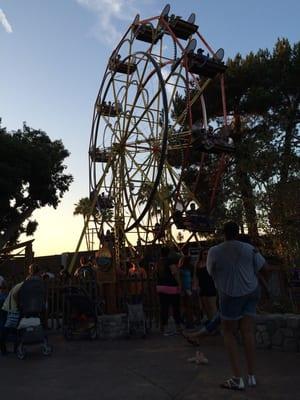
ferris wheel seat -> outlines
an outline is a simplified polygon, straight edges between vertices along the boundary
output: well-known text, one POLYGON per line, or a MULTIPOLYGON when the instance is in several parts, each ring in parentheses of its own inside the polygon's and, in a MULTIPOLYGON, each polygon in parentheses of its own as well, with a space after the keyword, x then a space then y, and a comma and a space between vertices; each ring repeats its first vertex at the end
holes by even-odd
POLYGON ((186 229, 192 232, 210 233, 214 232, 215 228, 214 221, 210 218, 206 216, 200 215, 191 215, 193 216, 189 216, 183 217, 183 225, 186 227, 183 229, 186 229))
POLYGON ((122 62, 118 64, 114 69, 116 72, 125 74, 129 75, 133 74, 136 70, 137 68, 136 64, 132 63, 122 63, 122 62))
POLYGON ((189 54, 189 58, 188 63, 189 71, 200 76, 206 77, 212 79, 216 77, 219 73, 224 73, 227 68, 224 63, 213 58, 209 57, 205 55, 200 52, 199 54, 191 53, 189 54))
POLYGON ((122 106, 117 104, 117 105, 110 103, 112 102, 105 103, 107 102, 102 102, 104 103, 98 104, 96 105, 97 113, 106 116, 115 117, 122 112, 122 106))
POLYGON ((169 24, 172 30, 176 37, 181 39, 186 40, 193 34, 198 30, 198 26, 191 22, 187 21, 184 20, 177 16, 171 16, 169 20, 169 24))
POLYGON ((154 27, 151 23, 147 24, 134 24, 132 29, 135 34, 136 39, 147 43, 156 44, 161 37, 163 36, 163 31, 161 30, 158 34, 156 31, 154 27))
POLYGON ((97 149, 97 148, 95 149, 91 149, 89 152, 90 157, 93 162, 101 162, 103 163, 108 162, 111 156, 111 153, 106 150, 97 149))
POLYGON ((183 221, 178 222, 180 221, 175 222, 174 220, 175 225, 177 229, 186 229, 186 226, 183 221))
POLYGON ((201 132, 201 136, 197 138, 194 134, 194 140, 192 143, 192 147, 196 150, 202 152, 214 154, 227 153, 233 153, 235 149, 233 143, 229 142, 228 139, 218 136, 214 136, 208 137, 208 135, 201 132))
MULTIPOLYGON (((97 196, 96 207, 100 212, 104 210, 111 209, 115 208, 114 207, 113 197, 106 195, 103 192, 102 194, 97 196)), ((92 202, 95 197, 96 193, 93 189, 90 194, 90 199, 92 202)))
POLYGON ((107 198, 104 199, 100 197, 99 199, 98 197, 98 207, 100 210, 100 211, 109 209, 113 209, 114 207, 113 203, 111 199, 107 198))
POLYGON ((129 75, 133 74, 136 70, 137 69, 137 65, 134 63, 126 62, 122 62, 120 58, 120 55, 117 55, 117 56, 110 59, 109 66, 110 70, 120 73, 126 74, 129 75))
POLYGON ((180 211, 178 210, 174 212, 172 216, 173 218, 174 223, 177 229, 185 229, 185 226, 183 218, 183 213, 180 211))

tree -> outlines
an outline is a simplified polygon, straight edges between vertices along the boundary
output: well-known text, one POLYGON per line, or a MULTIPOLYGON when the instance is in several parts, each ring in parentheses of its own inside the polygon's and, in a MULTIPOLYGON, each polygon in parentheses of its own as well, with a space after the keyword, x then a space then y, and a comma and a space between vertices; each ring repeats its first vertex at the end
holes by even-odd
MULTIPOLYGON (((229 197, 225 199, 231 206, 235 204, 240 208, 241 203, 243 206, 243 213, 248 230, 250 235, 255 242, 258 238, 257 212, 256 207, 255 185, 251 177, 255 164, 253 161, 258 147, 255 134, 264 117, 267 112, 268 102, 262 87, 264 83, 263 79, 267 76, 267 58, 268 52, 259 51, 257 54, 251 53, 244 58, 238 53, 234 59, 228 59, 227 64, 228 69, 225 80, 226 84, 227 108, 231 130, 231 136, 234 141, 235 151, 232 162, 229 169, 230 177, 227 181, 227 192, 229 197)), ((206 95, 208 106, 208 111, 213 119, 217 119, 221 114, 220 108, 215 107, 215 99, 219 92, 219 88, 212 84, 206 95)))
POLYGON ((100 220, 101 220, 102 224, 106 222, 110 222, 113 218, 113 210, 108 208, 99 210, 97 204, 95 206, 93 210, 92 209, 92 200, 87 197, 83 198, 82 198, 75 204, 75 208, 73 214, 74 215, 82 215, 85 223, 89 217, 91 212, 95 219, 100 220))
POLYGON ((73 214, 74 215, 82 215, 85 223, 91 211, 91 200, 87 197, 83 198, 82 198, 75 204, 75 208, 73 214))
MULTIPOLYGON (((291 46, 287 39, 278 39, 273 51, 261 50, 243 57, 239 54, 226 62, 228 68, 225 78, 227 102, 227 110, 231 131, 231 135, 235 145, 235 150, 224 177, 217 207, 224 206, 228 217, 237 217, 241 226, 245 220, 250 236, 255 240, 258 236, 258 227, 262 227, 264 231, 282 235, 283 229, 287 231, 291 217, 290 210, 294 210, 295 219, 300 214, 295 211, 292 193, 298 193, 300 162, 299 150, 300 140, 299 133, 300 111, 300 43, 291 46)), ((220 108, 220 85, 212 82, 205 93, 207 110, 211 124, 217 124, 222 112, 220 108)), ((188 177, 192 183, 197 175, 197 163, 191 163, 189 172, 195 175, 188 177)), ((208 182, 211 169, 202 168, 201 182, 208 182)), ((199 105, 195 101, 192 111, 195 121, 199 105)), ((208 198, 209 192, 204 183, 204 195, 208 198)), ((296 230, 286 236, 291 238, 296 230)))
POLYGON ((65 148, 61 140, 52 141, 45 132, 30 128, 24 123, 23 128, 15 132, 9 132, 0 125, 0 231, 0 248, 17 242, 20 234, 32 235, 36 230, 37 222, 30 219, 35 210, 47 205, 56 208, 64 194, 68 189, 73 179, 72 176, 64 173, 66 167, 63 163, 69 153, 65 148))
POLYGON ((270 187, 270 194, 269 217, 271 226, 276 236, 276 241, 280 248, 281 256, 291 261, 296 259, 300 254, 300 204, 299 200, 300 196, 300 178, 293 178, 287 183, 279 182, 273 186, 272 193, 270 187))

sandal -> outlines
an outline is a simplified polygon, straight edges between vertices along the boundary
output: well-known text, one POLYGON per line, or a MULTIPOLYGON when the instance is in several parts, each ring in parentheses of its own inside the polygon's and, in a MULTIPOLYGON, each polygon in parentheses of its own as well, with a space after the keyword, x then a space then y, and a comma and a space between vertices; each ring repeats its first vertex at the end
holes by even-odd
POLYGON ((242 378, 232 377, 224 382, 224 383, 219 386, 222 388, 232 390, 245 390, 245 386, 244 382, 242 378))
POLYGON ((196 361, 195 359, 196 364, 201 365, 206 365, 208 364, 208 360, 202 352, 196 352, 196 361))

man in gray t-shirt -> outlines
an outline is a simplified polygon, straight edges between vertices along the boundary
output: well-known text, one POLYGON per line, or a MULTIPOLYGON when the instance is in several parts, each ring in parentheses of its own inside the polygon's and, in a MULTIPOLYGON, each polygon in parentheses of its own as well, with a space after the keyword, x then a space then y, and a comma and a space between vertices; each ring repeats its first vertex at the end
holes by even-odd
POLYGON ((226 240, 222 243, 213 247, 209 250, 207 262, 207 270, 214 280, 219 292, 233 297, 244 296, 252 292, 257 288, 258 284, 257 274, 264 265, 266 261, 258 251, 254 247, 247 243, 244 243, 237 240, 226 240))
POLYGON ((254 319, 256 312, 256 308, 259 298, 259 288, 257 276, 265 266, 266 262, 262 255, 250 244, 241 242, 237 240, 239 231, 238 225, 233 222, 229 222, 224 225, 224 231, 225 241, 209 250, 207 262, 207 269, 209 273, 213 277, 219 296, 219 303, 223 329, 225 345, 228 351, 231 365, 233 373, 233 377, 225 382, 221 386, 228 389, 243 390, 245 386, 241 373, 238 350, 235 334, 238 327, 242 333, 248 369, 248 383, 251 387, 256 385, 256 380, 254 374, 254 357, 255 349, 254 324, 254 319))

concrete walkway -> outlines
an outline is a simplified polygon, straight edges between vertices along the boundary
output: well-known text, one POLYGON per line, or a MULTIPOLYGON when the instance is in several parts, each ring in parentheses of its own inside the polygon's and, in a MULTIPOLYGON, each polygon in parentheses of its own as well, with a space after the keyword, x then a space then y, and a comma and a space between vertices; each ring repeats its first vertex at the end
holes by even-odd
POLYGON ((257 399, 266 400, 271 399, 283 400, 300 398, 300 353, 284 353, 272 351, 258 351, 258 372, 259 386, 255 389, 248 389, 244 392, 223 391, 217 385, 229 376, 228 364, 224 350, 221 336, 204 340, 201 349, 209 359, 209 366, 197 366, 186 361, 193 355, 194 349, 180 337, 163 337, 155 334, 146 339, 90 342, 86 341, 66 342, 60 337, 52 337, 51 342, 55 346, 53 355, 49 358, 43 357, 37 347, 28 347, 29 352, 27 360, 19 361, 11 354, 5 358, 0 356, 0 387, 1 399, 15 400, 19 399, 42 400, 90 400, 94 399, 109 400, 159 400, 172 399, 180 400, 257 399))

